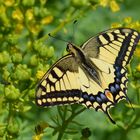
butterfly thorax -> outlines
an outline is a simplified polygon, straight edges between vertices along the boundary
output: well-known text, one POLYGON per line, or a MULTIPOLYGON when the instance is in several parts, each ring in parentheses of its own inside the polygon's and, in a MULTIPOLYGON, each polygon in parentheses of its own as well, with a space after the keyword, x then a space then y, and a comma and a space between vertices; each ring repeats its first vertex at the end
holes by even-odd
POLYGON ((82 49, 71 43, 68 43, 67 47, 67 51, 74 57, 75 57, 75 58, 78 63, 82 63, 86 61, 86 59, 83 51, 82 50, 82 49))
POLYGON ((83 48, 80 48, 76 46, 71 43, 70 42, 67 46, 67 51, 74 57, 76 61, 79 65, 92 79, 99 84, 101 84, 99 75, 97 71, 98 70, 94 64, 94 62, 93 64, 87 55, 86 55, 82 49, 83 48))

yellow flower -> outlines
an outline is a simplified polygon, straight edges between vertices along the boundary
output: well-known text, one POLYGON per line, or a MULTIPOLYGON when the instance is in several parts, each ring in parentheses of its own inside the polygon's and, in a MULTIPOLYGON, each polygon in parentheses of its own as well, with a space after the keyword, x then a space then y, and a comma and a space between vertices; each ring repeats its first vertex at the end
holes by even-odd
POLYGON ((41 23, 44 24, 48 24, 52 22, 53 20, 53 16, 49 15, 51 16, 48 16, 42 19, 41 23))
POLYGON ((42 140, 42 136, 43 136, 41 133, 40 135, 36 135, 32 137, 32 140, 42 140))
POLYGON ((116 12, 120 10, 120 8, 118 4, 115 0, 111 0, 110 3, 110 7, 112 11, 112 12, 116 12))
POLYGON ((34 34, 37 34, 40 30, 41 29, 39 25, 35 24, 33 24, 33 23, 29 25, 29 27, 30 31, 34 34))
POLYGON ((8 27, 9 25, 10 27, 10 22, 8 17, 7 16, 6 11, 6 7, 4 5, 0 5, 0 17, 2 21, 4 24, 4 26, 8 27))
POLYGON ((38 79, 41 79, 44 75, 46 73, 40 70, 38 70, 36 76, 38 79))
POLYGON ((139 71, 140 73, 140 62, 137 67, 137 71, 139 71))
POLYGON ((22 23, 18 23, 16 26, 15 30, 17 33, 21 33, 21 31, 22 31, 24 27, 22 23))
POLYGON ((119 23, 112 23, 111 26, 111 28, 118 28, 123 26, 119 23))
POLYGON ((109 0, 100 0, 99 2, 99 6, 100 5, 104 7, 106 7, 108 4, 109 0))
POLYGON ((33 11, 33 9, 29 9, 25 12, 27 13, 25 14, 27 19, 29 20, 33 20, 34 16, 33 11))
POLYGON ((11 24, 9 18, 7 16, 6 11, 6 7, 4 5, 0 5, 0 17, 2 21, 3 22, 5 27, 7 27, 11 26, 11 24))
POLYGON ((13 19, 15 19, 19 21, 22 21, 23 19, 24 18, 22 13, 20 9, 18 7, 17 9, 13 11, 12 15, 13 19))
POLYGON ((134 28, 134 23, 131 23, 127 25, 125 26, 129 28, 134 28))
POLYGON ((6 10, 6 7, 2 5, 0 5, 0 12, 1 14, 5 14, 6 10))
POLYGON ((138 21, 134 22, 133 23, 133 27, 138 30, 140 30, 140 22, 138 21))
POLYGON ((125 19, 124 17, 124 22, 128 24, 130 24, 132 22, 132 18, 130 17, 126 17, 125 19))
POLYGON ((15 0, 4 0, 4 4, 8 7, 13 6, 15 2, 15 0))
POLYGON ((135 55, 138 57, 140 57, 140 48, 136 48, 135 55))

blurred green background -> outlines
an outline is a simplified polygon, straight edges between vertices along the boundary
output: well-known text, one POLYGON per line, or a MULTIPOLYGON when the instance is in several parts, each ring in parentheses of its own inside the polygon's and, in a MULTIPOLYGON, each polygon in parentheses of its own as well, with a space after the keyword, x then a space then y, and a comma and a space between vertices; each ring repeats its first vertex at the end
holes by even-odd
POLYGON ((83 43, 92 36, 104 30, 114 27, 126 27, 133 28, 140 32, 140 1, 138 0, 37 0, 0 0, 0 140, 9 140, 13 139, 20 140, 61 140, 101 140, 105 139, 112 140, 139 140, 140 136, 140 54, 140 46, 138 45, 130 66, 128 66, 129 76, 129 82, 128 95, 132 103, 134 110, 128 105, 126 101, 121 101, 116 107, 111 109, 111 113, 118 125, 113 125, 103 113, 87 109, 80 105, 64 106, 58 107, 42 108, 37 106, 34 101, 35 97, 35 91, 38 81, 42 76, 58 58, 65 54, 66 43, 52 38, 48 38, 48 33, 68 41, 71 41, 73 34, 73 24, 74 20, 78 20, 75 26, 74 43, 80 46, 83 43))

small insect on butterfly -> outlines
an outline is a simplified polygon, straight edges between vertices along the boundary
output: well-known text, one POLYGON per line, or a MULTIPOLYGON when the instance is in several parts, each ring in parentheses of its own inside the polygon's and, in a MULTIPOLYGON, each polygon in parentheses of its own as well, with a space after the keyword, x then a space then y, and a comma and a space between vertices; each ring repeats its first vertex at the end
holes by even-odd
POLYGON ((60 105, 77 104, 75 103, 84 105, 88 108, 93 108, 97 111, 100 110, 104 112, 108 116, 112 123, 116 123, 115 122, 109 113, 109 109, 117 104, 120 100, 125 99, 129 101, 127 95, 126 96, 127 90, 127 82, 128 82, 126 66, 129 63, 137 44, 140 39, 140 34, 136 31, 132 29, 126 28, 118 28, 114 29, 110 29, 99 34, 94 37, 92 37, 88 40, 80 47, 78 47, 72 43, 68 43, 67 50, 69 54, 59 59, 48 71, 43 77, 40 81, 37 87, 36 94, 36 104, 43 107, 48 106, 60 105))

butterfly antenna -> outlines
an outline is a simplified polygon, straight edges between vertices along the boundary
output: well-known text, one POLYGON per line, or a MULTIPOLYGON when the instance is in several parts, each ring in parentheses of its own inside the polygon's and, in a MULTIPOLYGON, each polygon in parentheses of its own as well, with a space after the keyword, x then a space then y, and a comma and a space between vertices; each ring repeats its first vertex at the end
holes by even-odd
POLYGON ((77 22, 77 20, 74 20, 73 25, 73 29, 72 38, 72 42, 74 42, 75 36, 75 26, 77 22))
POLYGON ((48 35, 48 36, 61 41, 68 43, 69 41, 63 39, 55 36, 52 36, 50 32, 48 35))

